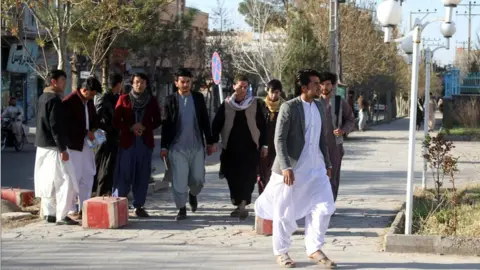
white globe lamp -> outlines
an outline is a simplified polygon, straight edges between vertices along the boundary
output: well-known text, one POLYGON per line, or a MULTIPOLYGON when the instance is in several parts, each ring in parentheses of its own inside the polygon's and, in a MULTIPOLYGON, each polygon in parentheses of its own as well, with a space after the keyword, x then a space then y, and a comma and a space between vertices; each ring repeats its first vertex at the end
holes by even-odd
POLYGON ((440 30, 442 34, 445 38, 451 38, 456 32, 456 27, 454 22, 449 22, 451 23, 442 22, 440 30))
POLYGON ((412 55, 413 53, 414 48, 413 47, 413 36, 411 35, 405 39, 401 42, 400 47, 405 54, 408 55, 412 55))
POLYGON ((392 31, 394 27, 401 23, 402 19, 402 10, 401 6, 400 1, 390 0, 386 0, 379 4, 377 11, 377 18, 383 27, 385 32, 385 41, 386 43, 390 42, 392 31))

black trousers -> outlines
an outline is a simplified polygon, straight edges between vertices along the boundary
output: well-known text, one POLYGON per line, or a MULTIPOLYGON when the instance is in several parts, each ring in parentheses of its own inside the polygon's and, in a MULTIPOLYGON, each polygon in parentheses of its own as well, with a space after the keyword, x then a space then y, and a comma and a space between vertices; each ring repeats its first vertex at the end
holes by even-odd
POLYGON ((95 156, 96 167, 97 171, 96 175, 94 179, 93 192, 96 192, 96 196, 108 196, 112 194, 114 174, 118 150, 118 144, 115 144, 116 140, 113 142, 107 142, 101 145, 98 149, 95 156))
POLYGON ((238 206, 240 205, 242 201, 246 201, 246 205, 251 204, 252 198, 252 194, 255 188, 255 185, 257 181, 257 174, 255 169, 253 172, 249 174, 240 175, 236 176, 226 176, 230 192, 230 197, 233 205, 238 206))

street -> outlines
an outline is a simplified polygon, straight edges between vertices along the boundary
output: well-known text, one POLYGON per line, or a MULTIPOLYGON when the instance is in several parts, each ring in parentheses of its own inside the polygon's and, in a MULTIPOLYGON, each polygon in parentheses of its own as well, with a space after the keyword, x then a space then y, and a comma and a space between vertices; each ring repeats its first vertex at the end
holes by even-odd
MULTIPOLYGON (((1 153, 1 183, 2 187, 11 187, 18 188, 33 189, 34 187, 33 177, 34 173, 35 153, 35 149, 34 144, 30 143, 25 145, 23 150, 17 153, 13 147, 7 148, 1 153)), ((33 142, 33 138, 30 135, 29 142, 33 142)))
MULTIPOLYGON (((2 232, 2 266, 6 269, 130 269, 134 268, 191 269, 278 269, 271 251, 271 237, 259 236, 253 232, 254 212, 244 223, 228 216, 232 209, 225 180, 218 179, 218 164, 207 166, 207 181, 204 189, 199 196, 199 210, 184 221, 178 222, 174 220, 176 211, 170 191, 163 191, 148 197, 146 208, 153 217, 146 219, 131 218, 127 227, 116 230, 85 230, 80 227, 56 226, 40 222, 23 227, 2 232)), ((382 252, 382 237, 405 197, 407 144, 408 140, 408 119, 401 119, 391 123, 375 126, 370 131, 352 133, 345 144, 346 153, 342 169, 342 178, 336 216, 332 217, 324 251, 344 269, 480 269, 480 257, 443 256, 422 254, 396 254, 382 252)), ((457 143, 458 150, 467 155, 460 167, 459 185, 468 185, 478 173, 474 160, 480 156, 480 149, 472 152, 470 142, 457 143)), ((302 221, 299 221, 300 230, 293 237, 293 244, 290 254, 300 268, 316 267, 306 259, 303 246, 302 221)), ((420 143, 423 133, 417 132, 416 185, 421 181, 420 143)))

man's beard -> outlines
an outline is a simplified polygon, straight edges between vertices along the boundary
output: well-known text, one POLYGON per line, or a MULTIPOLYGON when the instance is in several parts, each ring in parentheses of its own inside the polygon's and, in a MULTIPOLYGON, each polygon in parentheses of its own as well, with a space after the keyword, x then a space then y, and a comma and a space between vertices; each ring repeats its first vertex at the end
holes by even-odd
POLYGON ((322 95, 327 96, 331 94, 332 92, 332 90, 328 91, 321 91, 322 95))

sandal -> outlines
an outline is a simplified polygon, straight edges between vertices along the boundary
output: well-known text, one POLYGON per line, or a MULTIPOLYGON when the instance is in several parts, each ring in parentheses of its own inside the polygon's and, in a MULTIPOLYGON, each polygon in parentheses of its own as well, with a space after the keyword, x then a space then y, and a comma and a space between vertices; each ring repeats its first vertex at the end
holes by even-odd
POLYGON ((308 256, 309 259, 316 262, 318 264, 324 265, 326 267, 330 269, 333 269, 337 267, 336 263, 332 261, 320 250, 313 254, 313 256, 308 256))
POLYGON ((283 254, 282 254, 278 256, 277 257, 277 264, 283 267, 284 268, 296 268, 296 263, 291 259, 287 253, 283 254))

